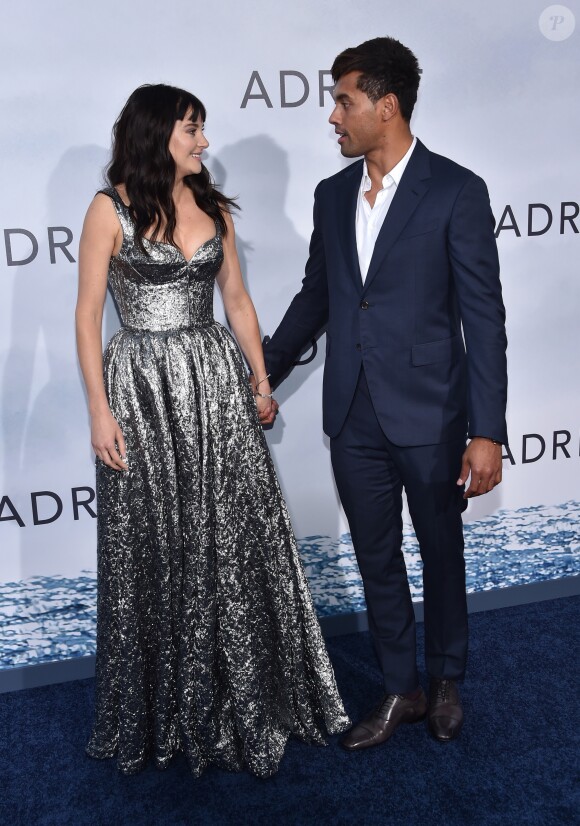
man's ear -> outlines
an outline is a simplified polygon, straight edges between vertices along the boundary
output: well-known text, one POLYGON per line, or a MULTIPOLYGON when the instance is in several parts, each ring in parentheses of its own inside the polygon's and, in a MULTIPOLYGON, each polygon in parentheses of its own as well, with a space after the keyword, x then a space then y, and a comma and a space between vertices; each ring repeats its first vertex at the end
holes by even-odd
POLYGON ((389 93, 379 100, 380 111, 382 119, 385 123, 391 120, 399 111, 399 104, 397 96, 393 93, 389 93))

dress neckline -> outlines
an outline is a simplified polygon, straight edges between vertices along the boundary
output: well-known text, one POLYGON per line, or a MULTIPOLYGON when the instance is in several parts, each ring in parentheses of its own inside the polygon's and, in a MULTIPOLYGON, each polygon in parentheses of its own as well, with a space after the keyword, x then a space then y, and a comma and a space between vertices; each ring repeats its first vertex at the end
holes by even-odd
POLYGON ((197 255, 204 247, 213 242, 219 237, 219 232, 217 222, 213 221, 216 225, 216 231, 213 236, 200 244, 191 257, 188 259, 178 245, 160 241, 153 241, 148 238, 144 237, 144 240, 151 246, 161 245, 162 246, 168 247, 176 251, 187 265, 191 264, 197 255))
MULTIPOLYGON (((201 243, 189 259, 185 255, 182 250, 178 245, 162 241, 154 241, 144 236, 144 240, 149 245, 153 247, 157 245, 164 246, 176 251, 182 259, 187 265, 191 264, 199 252, 206 246, 212 242, 216 241, 221 235, 220 228, 217 220, 214 217, 215 234, 205 241, 201 243)), ((115 186, 111 186, 110 188, 118 202, 126 212, 132 224, 133 222, 129 209, 129 205, 123 199, 115 186)))

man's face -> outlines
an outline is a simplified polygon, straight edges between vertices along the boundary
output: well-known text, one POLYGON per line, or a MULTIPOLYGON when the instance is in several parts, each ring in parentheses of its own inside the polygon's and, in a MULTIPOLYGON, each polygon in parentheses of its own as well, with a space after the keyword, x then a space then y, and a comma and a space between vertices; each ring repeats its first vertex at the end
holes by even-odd
POLYGON ((367 154, 382 146, 384 132, 382 119, 380 114, 381 108, 381 100, 374 105, 365 93, 358 89, 356 84, 361 72, 350 72, 339 79, 334 89, 335 107, 329 119, 339 137, 338 142, 343 156, 352 158, 367 154))

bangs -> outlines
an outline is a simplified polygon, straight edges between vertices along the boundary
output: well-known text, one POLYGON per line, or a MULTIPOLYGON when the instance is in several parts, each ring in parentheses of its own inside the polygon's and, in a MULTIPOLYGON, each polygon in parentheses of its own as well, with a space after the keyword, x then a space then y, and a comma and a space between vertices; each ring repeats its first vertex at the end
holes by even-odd
POLYGON ((199 117, 204 124, 206 117, 206 110, 202 102, 196 97, 189 92, 181 91, 176 108, 176 118, 179 120, 184 120, 187 113, 191 110, 189 118, 190 122, 195 122, 199 117))

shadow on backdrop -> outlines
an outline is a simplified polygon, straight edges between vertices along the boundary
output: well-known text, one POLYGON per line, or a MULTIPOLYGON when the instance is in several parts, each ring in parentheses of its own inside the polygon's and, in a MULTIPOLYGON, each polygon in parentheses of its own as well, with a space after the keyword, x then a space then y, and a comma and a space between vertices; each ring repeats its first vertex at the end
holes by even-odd
MULTIPOLYGON (((76 478, 75 468, 79 463, 79 456, 92 458, 88 417, 83 385, 77 363, 74 329, 74 312, 76 303, 78 246, 82 218, 100 182, 100 173, 109 153, 102 147, 91 145, 70 148, 62 157, 50 177, 46 193, 46 226, 66 227, 73 232, 73 238, 66 248, 54 248, 51 255, 46 232, 38 238, 38 252, 33 262, 17 268, 12 295, 12 320, 9 349, 2 381, 2 433, 4 460, 4 473, 7 489, 18 493, 26 527, 20 529, 20 547, 21 579, 46 571, 46 561, 51 555, 54 534, 51 530, 56 523, 32 527, 29 493, 39 482, 48 489, 64 495, 70 495, 70 485, 94 485, 94 479, 76 478)), ((104 320, 105 335, 110 336, 115 327, 116 312, 108 300, 104 320)), ((67 240, 66 232, 60 231, 54 234, 57 241, 67 240)), ((42 505, 50 512, 55 503, 46 499, 42 505)), ((70 501, 63 504, 70 509, 70 501)))

